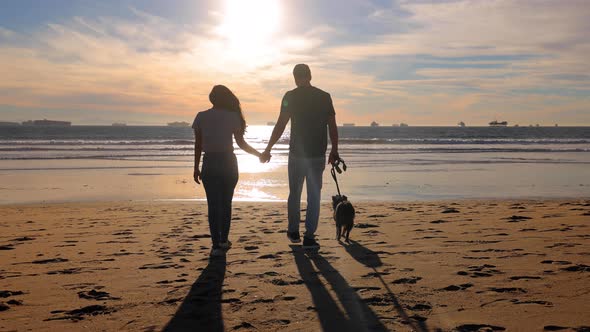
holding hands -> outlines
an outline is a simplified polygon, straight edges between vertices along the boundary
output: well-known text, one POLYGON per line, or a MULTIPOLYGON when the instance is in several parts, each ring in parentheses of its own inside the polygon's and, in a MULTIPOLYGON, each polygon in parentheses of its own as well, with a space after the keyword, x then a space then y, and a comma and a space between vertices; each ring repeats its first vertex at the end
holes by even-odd
POLYGON ((263 163, 268 163, 272 157, 269 150, 267 148, 259 157, 260 162, 263 163))

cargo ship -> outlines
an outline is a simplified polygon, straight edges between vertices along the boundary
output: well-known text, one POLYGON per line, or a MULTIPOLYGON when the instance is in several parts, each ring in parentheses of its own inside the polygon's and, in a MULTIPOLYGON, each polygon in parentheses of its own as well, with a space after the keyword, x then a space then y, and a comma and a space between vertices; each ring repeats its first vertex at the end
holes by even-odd
POLYGON ((376 122, 374 121, 369 125, 372 127, 377 127, 380 125, 376 122))
POLYGON ((125 127, 128 125, 125 123, 113 123, 112 126, 115 127, 125 127))
POLYGON ((67 127, 71 126, 71 122, 67 121, 57 121, 44 119, 42 120, 31 120, 23 122, 22 125, 29 126, 52 126, 63 127, 67 127))
POLYGON ((0 126, 20 126, 20 123, 14 122, 12 122, 0 121, 0 126))
POLYGON ((168 123, 167 126, 172 127, 189 127, 190 125, 190 123, 186 122, 170 122, 172 123, 168 123))
POLYGON ((506 121, 499 122, 495 120, 489 123, 490 128, 491 127, 506 127, 508 124, 508 122, 506 121))

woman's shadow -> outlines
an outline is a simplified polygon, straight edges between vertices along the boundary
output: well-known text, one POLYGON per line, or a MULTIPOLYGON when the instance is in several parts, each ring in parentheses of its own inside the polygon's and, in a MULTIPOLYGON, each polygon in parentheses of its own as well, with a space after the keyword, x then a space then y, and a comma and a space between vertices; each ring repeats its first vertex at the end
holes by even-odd
POLYGON ((224 331, 221 303, 222 295, 222 288, 224 281, 226 266, 226 257, 219 257, 211 258, 208 265, 196 281, 192 286, 189 292, 173 317, 164 328, 163 331, 224 331))

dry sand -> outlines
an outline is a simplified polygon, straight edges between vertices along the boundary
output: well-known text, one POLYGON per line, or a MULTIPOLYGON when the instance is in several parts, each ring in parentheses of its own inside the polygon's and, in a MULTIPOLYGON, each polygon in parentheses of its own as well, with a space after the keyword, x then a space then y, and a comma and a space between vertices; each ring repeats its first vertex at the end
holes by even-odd
POLYGON ((479 201, 396 203, 358 203, 356 227, 351 234, 352 244, 341 244, 334 240, 335 232, 328 205, 323 206, 318 236, 322 249, 316 253, 304 251, 286 241, 286 208, 284 203, 235 203, 231 238, 234 245, 225 258, 209 261, 209 241, 205 203, 142 203, 130 202, 0 206, 0 331, 122 331, 215 331, 226 330, 347 331, 380 330, 403 331, 418 330, 498 331, 589 330, 590 319, 590 200, 553 201, 479 201))

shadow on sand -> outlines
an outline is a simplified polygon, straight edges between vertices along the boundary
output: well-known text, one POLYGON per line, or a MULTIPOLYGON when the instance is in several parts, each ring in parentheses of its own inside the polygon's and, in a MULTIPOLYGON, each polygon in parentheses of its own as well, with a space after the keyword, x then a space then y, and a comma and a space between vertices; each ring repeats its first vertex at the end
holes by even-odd
POLYGON ((367 267, 374 269, 383 265, 382 261, 377 253, 363 246, 354 240, 350 240, 350 244, 341 243, 347 252, 357 261, 367 267))
POLYGON ((211 258, 208 265, 202 272, 202 273, 192 286, 188 294, 173 317, 164 328, 163 331, 224 331, 221 303, 222 295, 222 286, 224 282, 226 267, 226 256, 211 258))
POLYGON ((317 251, 307 251, 298 246, 291 246, 298 270, 305 284, 309 290, 323 330, 328 332, 333 331, 337 332, 346 331, 387 331, 386 327, 382 324, 377 316, 359 296, 338 271, 317 251), (319 278, 319 274, 325 279, 337 297, 338 303, 319 278))
POLYGON ((341 243, 347 252, 357 261, 367 267, 372 268, 375 273, 374 275, 378 278, 385 289, 390 300, 402 321, 405 321, 413 330, 421 332, 429 331, 425 321, 421 321, 415 316, 410 317, 402 306, 377 269, 383 265, 381 260, 377 253, 355 241, 351 240, 349 244, 341 243))

